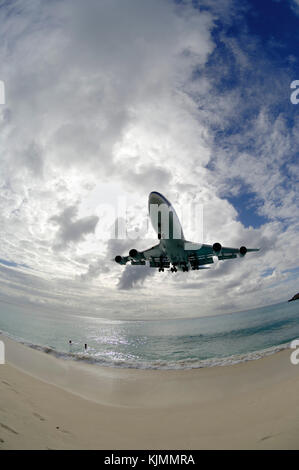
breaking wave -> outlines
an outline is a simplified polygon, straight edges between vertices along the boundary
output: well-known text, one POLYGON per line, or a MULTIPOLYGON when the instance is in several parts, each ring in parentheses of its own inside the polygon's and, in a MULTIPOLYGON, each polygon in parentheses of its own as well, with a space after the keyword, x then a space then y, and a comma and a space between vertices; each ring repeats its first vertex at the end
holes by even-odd
POLYGON ((225 357, 218 357, 206 359, 188 358, 173 360, 151 360, 145 361, 130 357, 122 360, 97 356, 90 354, 74 353, 68 353, 60 351, 53 347, 34 344, 25 341, 19 338, 14 337, 6 332, 2 332, 7 336, 16 341, 35 350, 48 354, 60 359, 77 361, 90 364, 94 364, 99 366, 110 367, 136 369, 176 370, 198 369, 219 366, 228 366, 260 359, 290 348, 290 342, 260 350, 241 354, 237 354, 225 357))

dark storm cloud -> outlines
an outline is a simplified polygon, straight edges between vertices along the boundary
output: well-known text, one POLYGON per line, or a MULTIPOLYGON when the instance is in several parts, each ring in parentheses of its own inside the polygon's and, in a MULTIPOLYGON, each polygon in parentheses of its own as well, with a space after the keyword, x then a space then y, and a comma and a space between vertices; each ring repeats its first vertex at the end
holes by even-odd
POLYGON ((127 265, 124 270, 118 283, 118 289, 124 290, 128 290, 133 288, 140 287, 144 282, 146 278, 153 275, 156 270, 147 266, 137 266, 127 265))
POLYGON ((84 240, 84 235, 90 233, 94 233, 97 224, 100 219, 96 216, 88 216, 80 219, 74 220, 78 212, 77 206, 70 206, 63 210, 63 212, 59 215, 53 217, 49 220, 59 226, 56 238, 56 242, 54 246, 55 249, 62 249, 67 246, 69 242, 77 243, 84 240))
MULTIPOLYGON (((117 288, 121 290, 129 290, 135 287, 139 287, 143 284, 146 279, 154 274, 156 270, 147 266, 133 266, 129 264, 125 266, 121 265, 118 266, 120 270, 120 277, 118 281, 117 288)), ((109 239, 107 246, 107 257, 110 257, 113 263, 116 255, 128 255, 129 250, 133 247, 139 250, 144 249, 145 245, 144 246, 145 240, 118 239, 109 239)), ((146 243, 150 246, 150 243, 147 239, 146 243)), ((117 220, 115 223, 117 224, 117 220)))

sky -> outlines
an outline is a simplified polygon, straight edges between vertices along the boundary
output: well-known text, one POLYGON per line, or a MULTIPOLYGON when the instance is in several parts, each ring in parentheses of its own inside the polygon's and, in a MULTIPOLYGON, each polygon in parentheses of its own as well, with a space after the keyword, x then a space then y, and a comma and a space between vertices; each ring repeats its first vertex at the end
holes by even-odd
POLYGON ((291 83, 299 78, 299 0, 110 0, 27 0, 0 1, 0 78, 5 84, 5 104, 0 104, 0 304, 2 309, 8 303, 41 311, 70 312, 112 319, 147 319, 192 317, 238 311, 287 300, 298 291, 299 264, 298 247, 298 176, 299 105, 291 103, 291 83), (184 216, 182 222, 186 238, 193 241, 228 246, 259 247, 261 252, 249 254, 243 259, 215 263, 210 270, 173 274, 139 266, 119 266, 114 261, 115 255, 128 253, 131 248, 147 249, 157 242, 155 232, 150 227, 146 234, 141 230, 147 223, 148 194, 153 190, 161 192, 172 202, 178 213, 182 207, 195 207, 194 219, 203 221, 201 228, 184 216), (124 213, 120 208, 126 202, 127 237, 120 239, 113 237, 114 228, 124 213))

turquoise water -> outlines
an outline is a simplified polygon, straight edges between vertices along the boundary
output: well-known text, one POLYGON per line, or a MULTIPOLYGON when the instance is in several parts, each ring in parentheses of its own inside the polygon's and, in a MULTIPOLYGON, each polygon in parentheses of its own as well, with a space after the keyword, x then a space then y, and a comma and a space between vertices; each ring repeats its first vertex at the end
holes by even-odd
POLYGON ((154 321, 113 321, 82 315, 36 312, 9 304, 0 303, 0 330, 14 338, 35 347, 68 359, 78 359, 108 366, 143 368, 192 368, 231 363, 254 359, 283 348, 293 340, 299 338, 299 301, 288 303, 286 302, 261 308, 241 312, 202 318, 154 321), (84 351, 84 343, 88 343, 88 350, 84 351), (73 344, 69 348, 69 338, 73 344))

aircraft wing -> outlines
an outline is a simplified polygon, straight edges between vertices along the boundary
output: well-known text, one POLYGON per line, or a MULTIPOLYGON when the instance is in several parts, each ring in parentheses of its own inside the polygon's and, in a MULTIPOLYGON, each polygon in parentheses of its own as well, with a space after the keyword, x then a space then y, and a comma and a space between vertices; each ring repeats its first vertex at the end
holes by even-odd
POLYGON ((248 252, 259 251, 259 249, 249 249, 243 246, 239 248, 223 247, 218 243, 213 244, 215 245, 199 244, 191 242, 185 242, 185 250, 187 253, 188 259, 190 263, 193 268, 197 268, 202 265, 209 264, 213 263, 213 256, 217 256, 219 260, 223 260, 232 259, 239 257, 244 257, 248 252))
MULTIPOLYGON (((177 260, 176 266, 184 266, 190 263, 192 269, 205 269, 205 265, 214 263, 213 256, 217 256, 219 260, 224 260, 237 258, 239 256, 244 257, 247 252, 258 251, 258 249, 248 249, 244 246, 237 248, 222 247, 219 243, 214 243, 213 245, 201 244, 186 241, 182 253, 182 259, 177 260)), ((135 249, 131 249, 128 256, 116 256, 115 261, 122 265, 126 265, 128 261, 133 265, 145 265, 147 260, 149 262, 149 266, 163 269, 164 268, 169 268, 171 263, 167 255, 163 249, 162 250, 161 242, 145 251, 138 251, 135 249)))
POLYGON ((125 265, 129 260, 132 265, 145 265, 148 260, 151 267, 168 268, 170 267, 170 261, 164 253, 161 248, 161 243, 160 243, 144 251, 140 252, 134 249, 130 250, 129 256, 118 256, 114 259, 117 263, 125 265))

